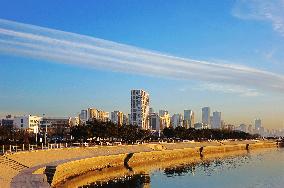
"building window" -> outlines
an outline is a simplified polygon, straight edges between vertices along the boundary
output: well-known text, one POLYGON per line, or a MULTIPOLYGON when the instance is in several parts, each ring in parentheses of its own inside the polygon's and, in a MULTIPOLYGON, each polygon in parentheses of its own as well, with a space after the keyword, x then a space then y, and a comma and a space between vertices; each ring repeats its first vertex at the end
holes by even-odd
POLYGON ((23 123, 23 119, 21 119, 21 123, 23 123))

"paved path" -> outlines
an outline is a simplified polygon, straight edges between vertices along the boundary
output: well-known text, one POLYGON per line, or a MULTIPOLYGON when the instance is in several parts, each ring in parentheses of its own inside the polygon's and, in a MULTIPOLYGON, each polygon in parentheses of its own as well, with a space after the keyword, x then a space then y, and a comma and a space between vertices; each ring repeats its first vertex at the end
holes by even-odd
MULTIPOLYGON (((29 187, 38 188, 45 188, 50 187, 47 181, 46 174, 31 174, 36 170, 43 167, 48 166, 56 166, 60 164, 72 161, 77 160, 99 156, 103 156, 131 153, 143 152, 152 151, 152 150, 148 145, 144 145, 134 146, 129 145, 127 146, 119 146, 113 147, 115 146, 109 147, 107 146, 90 149, 83 148, 77 151, 73 154, 68 157, 67 153, 72 153, 72 149, 70 150, 64 150, 65 154, 62 149, 62 152, 54 153, 55 151, 50 150, 49 154, 45 153, 44 155, 39 152, 31 154, 14 156, 14 160, 18 161, 22 163, 30 156, 36 157, 39 162, 29 165, 33 167, 31 167, 23 170, 18 173, 11 181, 10 186, 13 188, 31 188, 29 187), (50 159, 45 161, 44 157, 50 159), (85 154, 82 152, 89 150, 85 154), (43 158, 38 158, 40 156, 43 158), (60 154, 64 153, 64 155, 60 154)), ((209 146, 207 145, 216 146, 224 144, 228 145, 244 143, 253 143, 253 141, 242 141, 240 142, 226 142, 222 143, 218 142, 214 142, 208 143, 209 142, 198 143, 200 142, 192 143, 166 144, 160 144, 164 145, 166 150, 179 149, 193 147, 197 147, 202 145, 209 146)))
MULTIPOLYGON (((101 156, 115 155, 122 154, 126 153, 124 149, 123 150, 115 148, 116 147, 103 147, 105 148, 101 148, 101 150, 109 149, 107 151, 103 152, 97 152, 92 154, 94 155, 90 156, 90 155, 86 156, 71 158, 57 161, 49 163, 46 163, 39 165, 23 170, 12 179, 11 184, 10 183, 11 188, 46 188, 50 187, 50 186, 47 181, 46 175, 44 174, 32 174, 35 170, 48 166, 56 166, 60 164, 76 160, 79 160, 87 158, 101 156)), ((146 149, 142 146, 139 151, 138 147, 137 149, 132 148, 133 151, 139 152, 146 151, 151 151, 151 149, 150 148, 146 149)), ((130 146, 123 146, 121 147, 126 147, 131 150, 129 147, 132 147, 130 146)))

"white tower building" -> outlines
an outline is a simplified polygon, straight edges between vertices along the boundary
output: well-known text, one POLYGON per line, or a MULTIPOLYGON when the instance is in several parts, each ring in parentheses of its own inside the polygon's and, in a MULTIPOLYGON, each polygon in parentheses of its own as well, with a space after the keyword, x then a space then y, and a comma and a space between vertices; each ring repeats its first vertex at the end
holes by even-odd
POLYGON ((148 119, 149 115, 149 95, 146 91, 142 90, 131 90, 131 124, 133 125, 137 125, 143 129, 149 129, 149 123, 148 119))

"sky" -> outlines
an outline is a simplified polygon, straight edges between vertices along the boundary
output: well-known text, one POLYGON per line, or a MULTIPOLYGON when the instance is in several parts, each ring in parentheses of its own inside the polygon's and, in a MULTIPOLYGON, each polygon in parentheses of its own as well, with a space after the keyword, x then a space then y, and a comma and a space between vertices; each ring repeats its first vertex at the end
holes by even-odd
POLYGON ((130 89, 144 89, 150 93, 150 104, 155 110, 166 109, 172 114, 182 113, 184 109, 193 109, 199 122, 201 118, 201 107, 210 106, 212 111, 221 111, 223 121, 237 125, 242 123, 253 124, 255 118, 261 118, 264 126, 268 128, 284 128, 284 0, 263 1, 259 0, 224 0, 216 1, 202 0, 198 1, 184 0, 171 1, 153 0, 112 0, 106 1, 100 0, 70 1, 0 0, 0 117, 8 114, 17 115, 32 114, 52 116, 76 116, 82 108, 95 107, 107 111, 120 110, 126 113, 130 113, 130 89))

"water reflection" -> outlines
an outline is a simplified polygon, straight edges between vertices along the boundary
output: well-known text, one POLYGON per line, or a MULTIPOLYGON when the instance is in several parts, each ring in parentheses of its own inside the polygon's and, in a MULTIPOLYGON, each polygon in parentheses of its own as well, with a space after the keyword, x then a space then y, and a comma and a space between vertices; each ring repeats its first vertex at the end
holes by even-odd
POLYGON ((107 181, 99 181, 86 185, 78 187, 80 188, 115 188, 144 188, 149 187, 150 182, 150 178, 149 174, 134 174, 134 175, 117 178, 107 181))
POLYGON ((284 149, 272 150, 264 152, 249 153, 249 152, 236 156, 232 156, 224 158, 215 158, 207 159, 205 155, 200 163, 194 162, 184 163, 172 166, 164 167, 161 169, 152 170, 142 173, 136 172, 134 167, 132 174, 106 181, 98 181, 79 187, 82 188, 88 187, 117 188, 123 187, 128 188, 135 188, 150 187, 150 181, 151 183, 151 187, 162 187, 164 188, 177 186, 181 187, 209 187, 231 187, 280 187, 284 182, 283 178, 284 172, 284 165, 282 160, 284 156, 284 149))
POLYGON ((229 170, 230 169, 234 169, 249 162, 250 157, 249 153, 239 156, 230 157, 224 158, 216 158, 212 160, 205 159, 202 155, 201 158, 202 162, 200 163, 195 163, 181 164, 173 167, 169 167, 164 169, 164 174, 168 177, 178 176, 189 175, 196 175, 196 169, 198 169, 198 173, 200 173, 207 176, 210 176, 214 174, 222 171, 225 169, 229 170))

